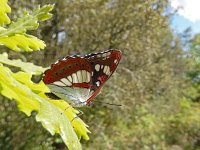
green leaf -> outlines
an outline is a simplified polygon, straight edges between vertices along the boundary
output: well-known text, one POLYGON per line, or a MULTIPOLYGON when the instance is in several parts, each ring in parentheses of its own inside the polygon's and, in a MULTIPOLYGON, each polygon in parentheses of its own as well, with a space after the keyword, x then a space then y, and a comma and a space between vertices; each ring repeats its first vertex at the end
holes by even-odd
MULTIPOLYGON (((79 118, 74 119, 74 113, 76 114, 80 113, 78 111, 74 109, 66 102, 61 100, 57 101, 53 100, 50 100, 50 102, 62 109, 65 114, 69 120, 73 120, 72 122, 72 126, 73 126, 79 139, 84 138, 82 139, 89 140, 87 133, 90 132, 87 128, 88 126, 79 118)), ((38 84, 34 84, 31 80, 32 75, 23 72, 19 72, 12 75, 14 75, 14 76, 17 80, 25 85, 31 89, 32 89, 32 91, 38 94, 39 92, 40 94, 40 96, 44 98, 48 98, 44 95, 45 92, 49 92, 49 90, 45 84, 42 81, 38 84), (22 77, 23 75, 23 79, 22 77)))
MULTIPOLYGON (((16 80, 13 76, 13 75, 9 69, 5 67, 1 66, 0 67, 0 78, 1 94, 5 96, 10 99, 14 99, 16 100, 21 111, 23 111, 26 115, 30 116, 31 112, 34 110, 39 110, 39 103, 36 99, 35 101, 33 96, 31 96, 31 90, 22 84, 21 84, 17 81, 16 80)), ((23 79, 23 76, 22 77, 23 79)))
POLYGON ((31 16, 28 12, 25 12, 23 17, 18 19, 17 20, 16 22, 12 22, 8 28, 9 29, 4 30, 0 30, 0 37, 12 36, 13 35, 18 34, 22 34, 26 33, 27 30, 33 30, 37 29, 39 24, 38 21, 43 21, 48 19, 52 17, 52 14, 48 13, 53 9, 54 5, 46 5, 41 8, 39 6, 38 9, 34 10, 31 16))
POLYGON ((25 12, 23 17, 18 19, 16 22, 12 22, 8 28, 8 29, 1 27, 0 30, 0 45, 4 45, 11 49, 16 51, 20 51, 22 49, 26 51, 30 51, 44 49, 45 45, 44 42, 33 36, 26 34, 27 30, 33 30, 37 29, 39 25, 38 21, 43 21, 48 19, 52 17, 52 14, 48 13, 53 9, 54 5, 46 5, 41 8, 39 6, 38 9, 34 10, 32 14, 31 15, 27 12, 25 12))
POLYGON ((7 17, 7 13, 10 13, 11 12, 11 8, 8 6, 7 1, 8 0, 1 0, 0 3, 0 25, 9 24, 10 22, 10 20, 8 16, 7 17))
POLYGON ((11 49, 16 51, 20 51, 22 49, 26 51, 30 51, 44 49, 45 45, 46 46, 42 40, 40 40, 37 38, 33 36, 27 35, 23 35, 18 34, 8 37, 0 37, 0 44, 3 45, 4 45, 11 49))
POLYGON ((32 75, 28 73, 20 72, 16 72, 18 73, 14 73, 13 76, 16 80, 25 85, 32 90, 32 92, 36 93, 37 94, 41 93, 42 91, 42 93, 49 92, 49 90, 47 86, 42 82, 41 82, 37 84, 33 83, 31 80, 32 75))
POLYGON ((87 133, 91 133, 90 132, 87 128, 88 126, 79 118, 74 119, 75 116, 71 113, 73 112, 77 114, 78 113, 79 113, 78 111, 74 109, 68 104, 64 101, 58 101, 52 100, 51 102, 62 109, 63 111, 64 109, 65 113, 69 119, 69 120, 73 120, 72 122, 72 126, 73 126, 76 133, 79 139, 84 138, 82 139, 89 140, 89 137, 87 133), (73 111, 70 111, 70 109, 73 109, 73 111), (67 111, 66 109, 67 107, 67 111))
POLYGON ((21 111, 22 111, 29 116, 33 110, 39 112, 36 116, 36 120, 41 122, 44 127, 53 135, 56 133, 60 134, 63 140, 70 150, 80 150, 81 146, 78 138, 82 137, 86 139, 88 138, 87 133, 88 131, 85 125, 80 118, 74 119, 76 115, 77 111, 70 106, 64 101, 56 101, 48 100, 44 93, 50 90, 45 86, 43 82, 36 84, 31 81, 31 74, 25 73, 23 72, 13 73, 7 68, 1 65, 0 68, 0 93, 10 99, 15 99, 21 111), (75 129, 76 133, 72 127, 72 125, 75 129), (73 118, 74 120, 70 122, 73 118))
POLYGON ((25 72, 29 73, 33 75, 39 75, 43 73, 47 68, 44 68, 40 66, 37 66, 32 63, 27 62, 23 62, 19 59, 15 60, 12 60, 8 59, 8 54, 6 53, 2 53, 4 54, 0 54, 0 61, 1 63, 13 66, 18 67, 25 72))

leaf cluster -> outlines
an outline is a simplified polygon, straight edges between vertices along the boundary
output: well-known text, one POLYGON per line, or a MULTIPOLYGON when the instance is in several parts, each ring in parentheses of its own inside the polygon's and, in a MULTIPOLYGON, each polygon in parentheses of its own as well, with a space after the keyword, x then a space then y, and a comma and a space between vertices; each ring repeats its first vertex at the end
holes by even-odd
MULTIPOLYGON (((49 92, 49 90, 41 80, 38 84, 31 81, 32 75, 40 76, 46 68, 41 67, 28 62, 24 62, 19 59, 9 59, 7 53, 2 53, 0 56, 0 93, 4 96, 11 100, 15 100, 17 102, 18 108, 28 116, 30 116, 33 111, 36 112, 35 118, 37 122, 41 122, 42 126, 46 129, 53 135, 56 133, 60 134, 61 137, 69 149, 82 149, 79 140, 82 138, 88 140, 89 138, 87 134, 89 131, 86 124, 82 120, 78 118, 74 120, 74 118, 79 112, 71 107, 70 108, 68 103, 64 101, 57 101, 55 102, 44 95, 45 92, 49 92), (21 71, 14 72, 6 66, 16 67, 21 71)), ((24 15, 16 20, 11 22, 7 14, 11 12, 10 8, 7 4, 6 0, 0 1, 0 14, 2 14, 0 18, 0 25, 2 25, 0 29, 0 45, 5 46, 12 50, 17 51, 28 51, 28 52, 36 50, 44 49, 45 45, 43 41, 34 36, 27 33, 30 30, 36 30, 39 25, 39 21, 44 21, 52 17, 52 14, 49 12, 53 9, 54 5, 45 5, 45 6, 36 8, 32 13, 24 12, 24 15)))

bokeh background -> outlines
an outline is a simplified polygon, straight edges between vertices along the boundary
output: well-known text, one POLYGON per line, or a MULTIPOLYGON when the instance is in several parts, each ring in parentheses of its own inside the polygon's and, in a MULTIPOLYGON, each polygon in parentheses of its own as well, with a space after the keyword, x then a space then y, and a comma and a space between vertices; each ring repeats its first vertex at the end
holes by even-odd
MULTIPOLYGON (((71 54, 86 54, 92 52, 98 52, 113 48, 121 49, 123 56, 117 70, 106 84, 101 93, 95 100, 93 105, 80 109, 85 113, 81 117, 88 126, 91 132, 89 141, 82 140, 83 149, 92 150, 200 150, 200 63, 200 35, 191 33, 190 27, 177 35, 171 27, 171 21, 176 12, 170 8, 170 2, 166 0, 82 0, 75 1, 71 0, 9 0, 9 4, 12 9, 12 13, 10 17, 14 19, 23 14, 24 10, 31 11, 39 5, 51 4, 55 3, 55 7, 53 11, 53 18, 45 22, 41 23, 39 29, 32 33, 46 42, 47 48, 41 51, 17 53, 9 51, 9 56, 31 62, 46 67, 58 59, 71 54), (122 107, 113 106, 97 103, 95 101, 99 101, 107 103, 122 104, 122 107)), ((10 101, 3 97, 0 97, 0 149, 5 150, 41 150, 45 149, 52 150, 56 149, 63 150, 67 149, 59 136, 52 136, 43 128, 41 124, 36 122, 34 118, 34 112, 29 118, 19 111, 15 102, 10 101)), ((40 78, 33 78, 34 82, 39 82, 40 78)))

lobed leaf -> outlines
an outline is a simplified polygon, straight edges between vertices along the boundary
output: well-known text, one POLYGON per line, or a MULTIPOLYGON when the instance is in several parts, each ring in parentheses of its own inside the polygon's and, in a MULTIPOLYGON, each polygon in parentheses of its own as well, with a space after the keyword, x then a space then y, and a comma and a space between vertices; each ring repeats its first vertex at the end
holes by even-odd
MULTIPOLYGON (((62 109, 64 114, 66 115, 68 119, 72 121, 71 123, 74 128, 75 131, 79 139, 84 138, 82 139, 89 140, 89 135, 88 137, 87 133, 90 132, 87 128, 88 126, 79 118, 75 118, 76 116, 79 112, 69 105, 66 101, 60 100, 50 100, 50 102, 56 106, 57 106, 62 109)), ((37 94, 40 93, 39 95, 44 98, 48 98, 44 95, 45 92, 49 92, 49 90, 45 84, 41 81, 40 83, 36 84, 34 84, 31 80, 31 75, 23 72, 17 72, 19 73, 15 73, 14 76, 17 80, 24 84, 31 89, 33 89, 31 90, 37 94), (22 77, 23 75, 23 79, 22 77)))
POLYGON ((84 138, 82 139, 89 140, 89 137, 87 133, 91 133, 90 132, 87 128, 88 127, 80 118, 76 118, 78 117, 72 114, 75 113, 76 113, 76 114, 80 112, 76 110, 65 101, 58 101, 52 100, 51 102, 55 105, 62 109, 63 111, 64 109, 65 114, 69 119, 70 120, 72 121, 72 126, 73 126, 76 133, 79 139, 84 138), (72 112, 71 110, 72 108, 72 112))
POLYGON ((9 24, 10 22, 10 20, 8 16, 7 17, 7 13, 10 13, 11 11, 11 9, 7 3, 7 0, 1 0, 0 3, 0 26, 5 24, 9 24))
POLYGON ((31 80, 32 75, 24 72, 13 73, 7 68, 1 65, 0 68, 0 93, 10 99, 14 99, 18 103, 18 107, 27 115, 30 116, 32 111, 37 111, 36 120, 42 123, 43 126, 53 135, 56 133, 60 134, 63 140, 70 150, 80 150, 81 146, 78 138, 82 137, 86 139, 88 138, 87 133, 88 131, 85 124, 81 120, 80 118, 73 120, 75 121, 70 122, 72 118, 76 116, 77 111, 68 105, 66 102, 62 101, 57 102, 53 101, 47 99, 43 93, 48 91, 49 89, 45 86, 43 82, 41 82, 38 84, 34 84, 31 80), (73 127, 72 129, 71 123, 75 129, 76 133, 75 133, 73 127))
POLYGON ((38 9, 34 10, 32 14, 31 15, 27 12, 25 12, 23 17, 18 19, 17 20, 16 22, 12 22, 8 28, 9 29, 4 30, 0 30, 0 37, 13 36, 11 35, 20 34, 25 34, 27 30, 33 30, 37 29, 39 25, 38 21, 43 21, 48 19, 52 17, 52 14, 48 13, 53 9, 54 5, 46 5, 41 8, 39 6, 38 9))
POLYGON ((12 60, 8 59, 8 54, 6 53, 2 53, 4 54, 0 54, 0 61, 1 63, 13 66, 18 67, 25 72, 26 72, 33 75, 39 75, 43 73, 47 68, 44 68, 40 66, 37 66, 32 63, 27 62, 23 62, 19 59, 15 60, 12 60))
MULTIPOLYGON (((39 7, 35 10, 34 10, 32 14, 30 14, 27 12, 25 12, 23 17, 18 19, 17 20, 16 22, 12 22, 7 29, 2 27, 0 27, 0 45, 2 45, 6 46, 11 49, 16 51, 20 51, 22 49, 26 51, 30 51, 44 49, 45 45, 46 46, 43 41, 33 36, 26 34, 27 30, 33 30, 37 29, 39 25, 38 21, 43 21, 48 19, 52 17, 52 14, 48 13, 53 9, 54 5, 46 5, 41 8, 39 7)), ((1 14, 1 10, 0 12, 1 14)))
POLYGON ((22 49, 26 51, 30 51, 44 49, 46 45, 45 45, 43 41, 33 36, 27 35, 15 34, 15 35, 7 37, 0 37, 0 45, 4 45, 9 48, 16 51, 20 51, 22 49))
MULTIPOLYGON (((35 101, 34 98, 30 89, 25 86, 26 85, 21 84, 14 78, 12 73, 8 68, 4 67, 1 64, 0 69, 0 87, 1 85, 0 91, 1 89, 0 93, 10 99, 14 99, 16 100, 21 111, 23 111, 26 115, 30 116, 31 112, 34 110, 39 110, 39 103, 36 99, 35 101)), ((24 76, 20 77, 23 78, 23 77, 24 76)))

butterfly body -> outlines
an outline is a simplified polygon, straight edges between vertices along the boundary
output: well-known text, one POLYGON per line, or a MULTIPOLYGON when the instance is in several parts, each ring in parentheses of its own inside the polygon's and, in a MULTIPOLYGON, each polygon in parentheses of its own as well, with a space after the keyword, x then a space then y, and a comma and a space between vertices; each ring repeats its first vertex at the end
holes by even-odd
POLYGON ((51 65, 51 69, 45 71, 43 79, 44 83, 48 86, 51 92, 54 96, 67 101, 74 107, 80 107, 89 104, 92 99, 97 96, 105 82, 106 82, 115 70, 121 58, 121 51, 117 50, 109 50, 99 53, 92 53, 88 55, 82 56, 68 56, 51 65))

